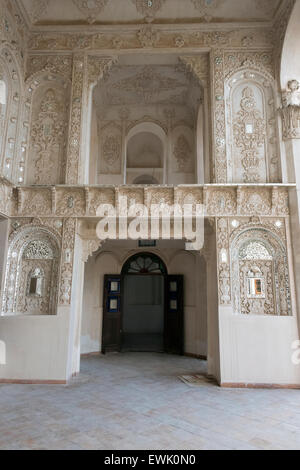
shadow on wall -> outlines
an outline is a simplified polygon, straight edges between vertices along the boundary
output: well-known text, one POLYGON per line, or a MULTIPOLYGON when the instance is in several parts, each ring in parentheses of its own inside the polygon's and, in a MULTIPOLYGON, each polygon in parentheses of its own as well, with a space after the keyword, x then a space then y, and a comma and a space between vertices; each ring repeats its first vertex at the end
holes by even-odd
POLYGON ((6 365, 6 344, 2 341, 0 341, 0 365, 6 365))

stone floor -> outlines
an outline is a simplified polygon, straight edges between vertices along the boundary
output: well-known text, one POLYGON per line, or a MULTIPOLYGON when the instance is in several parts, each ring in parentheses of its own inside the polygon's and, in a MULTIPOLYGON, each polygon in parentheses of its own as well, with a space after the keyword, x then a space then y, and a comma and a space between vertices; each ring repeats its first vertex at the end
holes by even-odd
POLYGON ((101 449, 105 450, 166 449, 300 449, 300 390, 235 390, 221 389, 210 383, 192 387, 180 382, 177 375, 205 372, 205 363, 195 359, 159 354, 125 353, 100 357, 91 357, 82 361, 82 374, 68 386, 0 385, 0 449, 101 449))

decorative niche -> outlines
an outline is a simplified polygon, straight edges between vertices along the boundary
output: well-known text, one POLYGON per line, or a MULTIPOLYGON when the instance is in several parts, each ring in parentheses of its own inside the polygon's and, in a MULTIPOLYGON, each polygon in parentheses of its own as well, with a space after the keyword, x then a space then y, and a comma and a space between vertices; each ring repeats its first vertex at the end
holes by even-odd
POLYGON ((232 291, 234 302, 234 309, 236 313, 251 315, 274 315, 287 316, 292 314, 290 287, 286 249, 285 244, 278 239, 270 232, 266 230, 256 229, 250 229, 244 231, 233 243, 231 250, 232 274, 232 291))
POLYGON ((129 139, 127 147, 127 164, 126 166, 127 184, 163 184, 164 160, 164 150, 163 143, 159 137, 151 132, 139 132, 130 139, 129 139))
POLYGON ((228 182, 239 183, 265 183, 281 181, 281 171, 279 158, 278 135, 278 129, 276 125, 276 119, 275 96, 272 77, 251 70, 237 72, 227 80, 225 85, 226 95, 226 122, 228 166, 229 170, 228 182))
POLYGON ((2 315, 53 315, 56 313, 58 288, 59 266, 59 243, 52 234, 34 227, 28 227, 20 230, 11 240, 8 253, 8 260, 6 270, 5 283, 2 306, 2 315))

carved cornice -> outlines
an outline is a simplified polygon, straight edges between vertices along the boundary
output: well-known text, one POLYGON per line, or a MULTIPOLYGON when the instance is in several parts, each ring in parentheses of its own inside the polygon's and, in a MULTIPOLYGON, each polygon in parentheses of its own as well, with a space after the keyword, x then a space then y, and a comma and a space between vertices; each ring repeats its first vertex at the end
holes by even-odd
POLYGON ((110 204, 118 209, 121 196, 126 196, 130 205, 134 201, 139 204, 145 204, 149 210, 151 205, 165 203, 171 205, 176 204, 183 205, 187 200, 189 204, 204 204, 206 217, 255 216, 276 216, 284 217, 289 215, 288 191, 294 185, 268 185, 264 186, 248 185, 233 186, 211 185, 202 186, 198 185, 185 186, 169 186, 96 186, 84 187, 80 186, 32 187, 23 186, 16 188, 13 198, 14 202, 10 215, 14 217, 33 217, 38 213, 42 213, 43 217, 56 218, 68 217, 77 218, 99 218, 96 213, 100 204, 110 204))
POLYGON ((240 49, 248 51, 250 46, 253 49, 273 49, 274 43, 272 28, 267 26, 263 27, 261 25, 236 27, 226 27, 216 30, 211 26, 206 26, 177 25, 173 27, 161 25, 146 24, 141 26, 121 27, 112 27, 99 29, 99 32, 87 33, 83 31, 77 32, 38 32, 30 34, 29 49, 33 51, 73 51, 77 50, 99 51, 153 48, 158 50, 168 48, 172 48, 176 50, 189 50, 195 48, 195 52, 201 48, 206 49, 214 47, 221 48, 240 49))

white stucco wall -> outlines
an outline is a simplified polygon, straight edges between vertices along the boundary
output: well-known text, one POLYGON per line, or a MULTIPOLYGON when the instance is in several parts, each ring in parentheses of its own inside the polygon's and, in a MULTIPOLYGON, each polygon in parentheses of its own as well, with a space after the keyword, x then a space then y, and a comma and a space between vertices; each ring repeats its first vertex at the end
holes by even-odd
POLYGON ((234 314, 231 307, 220 307, 220 346, 221 368, 221 383, 248 384, 258 384, 293 385, 300 384, 300 365, 293 365, 292 358, 293 351, 292 343, 298 339, 298 329, 296 317, 248 315, 234 314))
POLYGON ((67 343, 66 339, 69 333, 69 314, 68 309, 60 309, 58 316, 32 316, 0 317, 0 340, 5 344, 6 354, 6 364, 0 364, 0 379, 12 380, 45 381, 66 381, 67 343))

